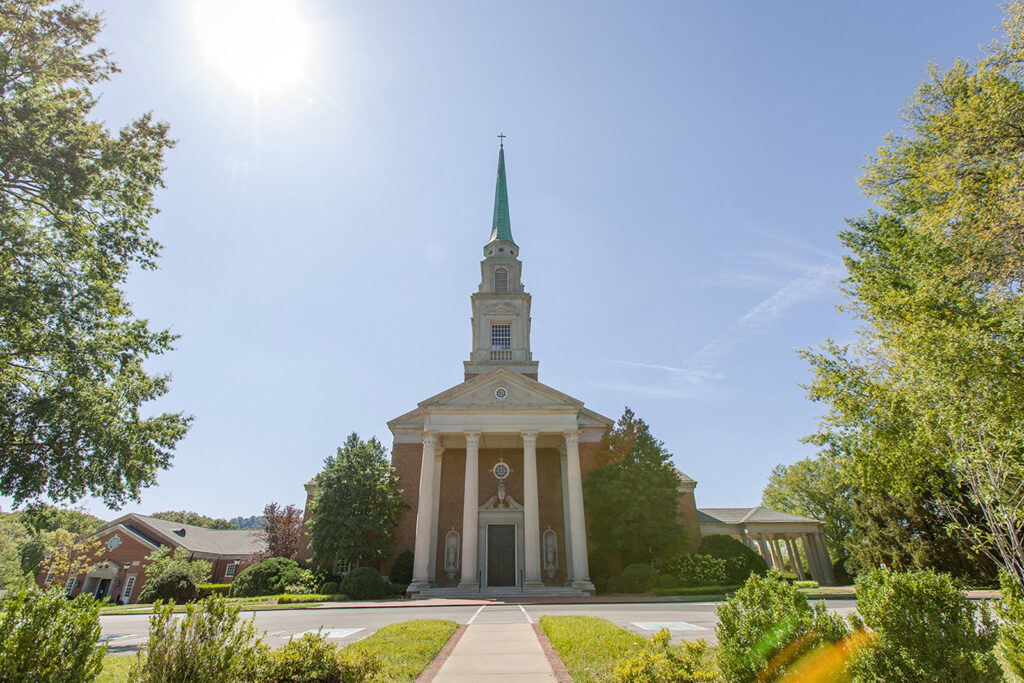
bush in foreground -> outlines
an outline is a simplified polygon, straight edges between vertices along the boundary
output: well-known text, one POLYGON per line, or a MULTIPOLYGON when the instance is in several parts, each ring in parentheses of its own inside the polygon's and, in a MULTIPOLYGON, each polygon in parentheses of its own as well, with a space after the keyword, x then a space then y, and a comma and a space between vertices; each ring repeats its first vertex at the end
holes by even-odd
MULTIPOLYGON (((934 681, 947 680, 967 683, 1000 680, 1000 669, 992 651, 996 641, 996 628, 986 607, 972 603, 947 575, 928 570, 897 572, 886 569, 874 569, 859 575, 856 582, 858 603, 857 609, 865 625, 876 634, 873 642, 854 657, 850 668, 856 679, 876 681, 934 681)), ((861 626, 855 615, 850 621, 861 626)))
POLYGON ((999 642, 1001 652, 1012 672, 1017 676, 1024 680, 1024 596, 1019 587, 1007 574, 1003 573, 1000 578, 1002 600, 994 607, 1002 622, 999 633, 999 642))
POLYGON ((137 657, 130 674, 130 680, 142 683, 165 683, 195 681, 206 683, 228 683, 257 680, 269 649, 256 633, 254 618, 246 622, 241 621, 238 616, 240 605, 232 604, 222 597, 211 597, 204 602, 187 604, 185 613, 178 621, 173 618, 174 603, 157 603, 150 618, 149 639, 137 657))
POLYGON ((393 590, 390 585, 375 569, 368 567, 360 567, 347 573, 341 583, 341 591, 350 598, 354 600, 364 600, 379 599, 392 596, 393 590))
POLYGON ((704 640, 683 643, 677 647, 671 646, 669 629, 663 629, 652 638, 651 644, 636 646, 633 654, 619 661, 612 672, 617 682, 624 683, 697 683, 718 681, 718 675, 711 652, 704 640))
POLYGON ((240 572, 235 578, 232 584, 231 593, 232 597, 246 597, 282 594, 288 586, 303 583, 306 579, 306 572, 293 560, 280 557, 274 557, 249 566, 240 572))
POLYGON ((68 601, 59 587, 44 591, 32 587, 12 592, 0 604, 0 680, 15 683, 33 683, 37 681, 62 681, 70 683, 93 680, 102 668, 106 646, 95 647, 100 635, 99 612, 100 605, 89 593, 68 601))
POLYGON ((293 639, 278 649, 266 655, 259 677, 260 682, 273 683, 305 682, 316 683, 354 683, 364 681, 380 673, 383 664, 372 654, 341 650, 327 640, 326 635, 308 633, 297 639, 293 639))
POLYGON ((821 644, 838 642, 849 634, 849 629, 840 617, 828 613, 823 602, 811 608, 805 597, 773 571, 764 576, 752 575, 741 589, 717 608, 719 623, 715 630, 719 641, 718 662, 722 674, 728 681, 771 681, 781 675, 796 658, 821 644))

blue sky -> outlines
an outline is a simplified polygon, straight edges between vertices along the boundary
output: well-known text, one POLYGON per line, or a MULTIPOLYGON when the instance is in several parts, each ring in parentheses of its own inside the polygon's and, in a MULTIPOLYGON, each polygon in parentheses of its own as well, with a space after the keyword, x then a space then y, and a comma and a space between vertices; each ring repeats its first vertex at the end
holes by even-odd
MULTIPOLYGON (((210 62, 202 48, 194 1, 85 2, 106 15, 103 40, 124 71, 104 86, 98 113, 113 129, 149 109, 168 122, 179 144, 170 154, 153 233, 165 246, 159 271, 138 273, 128 288, 139 314, 182 335, 176 350, 151 364, 174 375, 171 392, 156 407, 193 413, 196 425, 178 448, 173 465, 130 511, 188 509, 220 517, 255 514, 270 500, 303 505, 305 483, 352 430, 391 443, 385 422, 460 380, 470 347, 469 296, 478 283, 481 248, 489 236, 498 133, 505 132, 512 227, 533 301, 533 349, 542 381, 616 419, 629 404, 674 454, 677 466, 698 480, 699 507, 757 505, 769 470, 814 453, 798 440, 814 430, 821 408, 808 402, 799 386, 809 375, 795 350, 850 336, 854 323, 836 312, 843 220, 868 208, 855 183, 864 159, 899 122, 898 112, 930 63, 976 56, 1002 17, 996 4, 984 2, 430 2, 297 2, 306 50, 300 80, 255 94, 210 62)), ((102 503, 85 501, 90 511, 110 518, 102 503)))

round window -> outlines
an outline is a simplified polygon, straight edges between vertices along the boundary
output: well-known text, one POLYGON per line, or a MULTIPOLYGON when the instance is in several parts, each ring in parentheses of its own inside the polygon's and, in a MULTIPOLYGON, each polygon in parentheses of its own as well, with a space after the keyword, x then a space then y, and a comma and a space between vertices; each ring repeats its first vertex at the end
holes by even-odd
POLYGON ((109 550, 113 550, 117 548, 121 543, 121 539, 115 535, 114 537, 110 538, 106 544, 109 550))
POLYGON ((493 466, 492 471, 495 477, 500 480, 504 480, 509 476, 510 472, 510 468, 505 462, 499 462, 493 466))
POLYGON ((506 388, 502 387, 498 387, 495 391, 495 397, 499 400, 504 400, 508 397, 508 392, 506 388))

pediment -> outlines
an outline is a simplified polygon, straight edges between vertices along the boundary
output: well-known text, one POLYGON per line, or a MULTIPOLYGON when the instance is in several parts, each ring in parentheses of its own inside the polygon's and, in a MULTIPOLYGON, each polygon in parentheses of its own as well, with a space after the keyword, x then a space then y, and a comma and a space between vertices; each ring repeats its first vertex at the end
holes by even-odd
POLYGON ((506 495, 503 500, 499 500, 499 497, 496 495, 491 497, 477 508, 479 512, 488 512, 496 510, 505 511, 520 511, 525 510, 523 506, 510 496, 506 495))
POLYGON ((505 304, 499 304, 489 307, 484 310, 484 313, 489 316, 498 315, 517 315, 521 312, 518 308, 505 304))
POLYGON ((508 407, 526 409, 563 409, 577 411, 583 408, 583 402, 514 371, 499 367, 486 373, 481 374, 446 391, 427 399, 419 404, 419 408, 423 410, 453 408, 495 408, 508 407), (499 389, 505 389, 505 396, 501 399, 499 389))

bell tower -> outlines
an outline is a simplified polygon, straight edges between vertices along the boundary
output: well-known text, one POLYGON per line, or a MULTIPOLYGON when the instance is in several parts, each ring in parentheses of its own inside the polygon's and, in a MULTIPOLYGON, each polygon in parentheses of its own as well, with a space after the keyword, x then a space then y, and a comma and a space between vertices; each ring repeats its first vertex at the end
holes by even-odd
POLYGON ((525 292, 521 279, 522 265, 518 258, 519 247, 515 243, 511 234, 503 144, 503 138, 499 150, 496 187, 490 240, 483 247, 484 258, 481 262, 481 281, 477 291, 471 295, 473 340, 470 360, 464 362, 465 380, 499 366, 503 366, 537 380, 538 362, 533 360, 530 348, 530 317, 531 295, 525 292))

